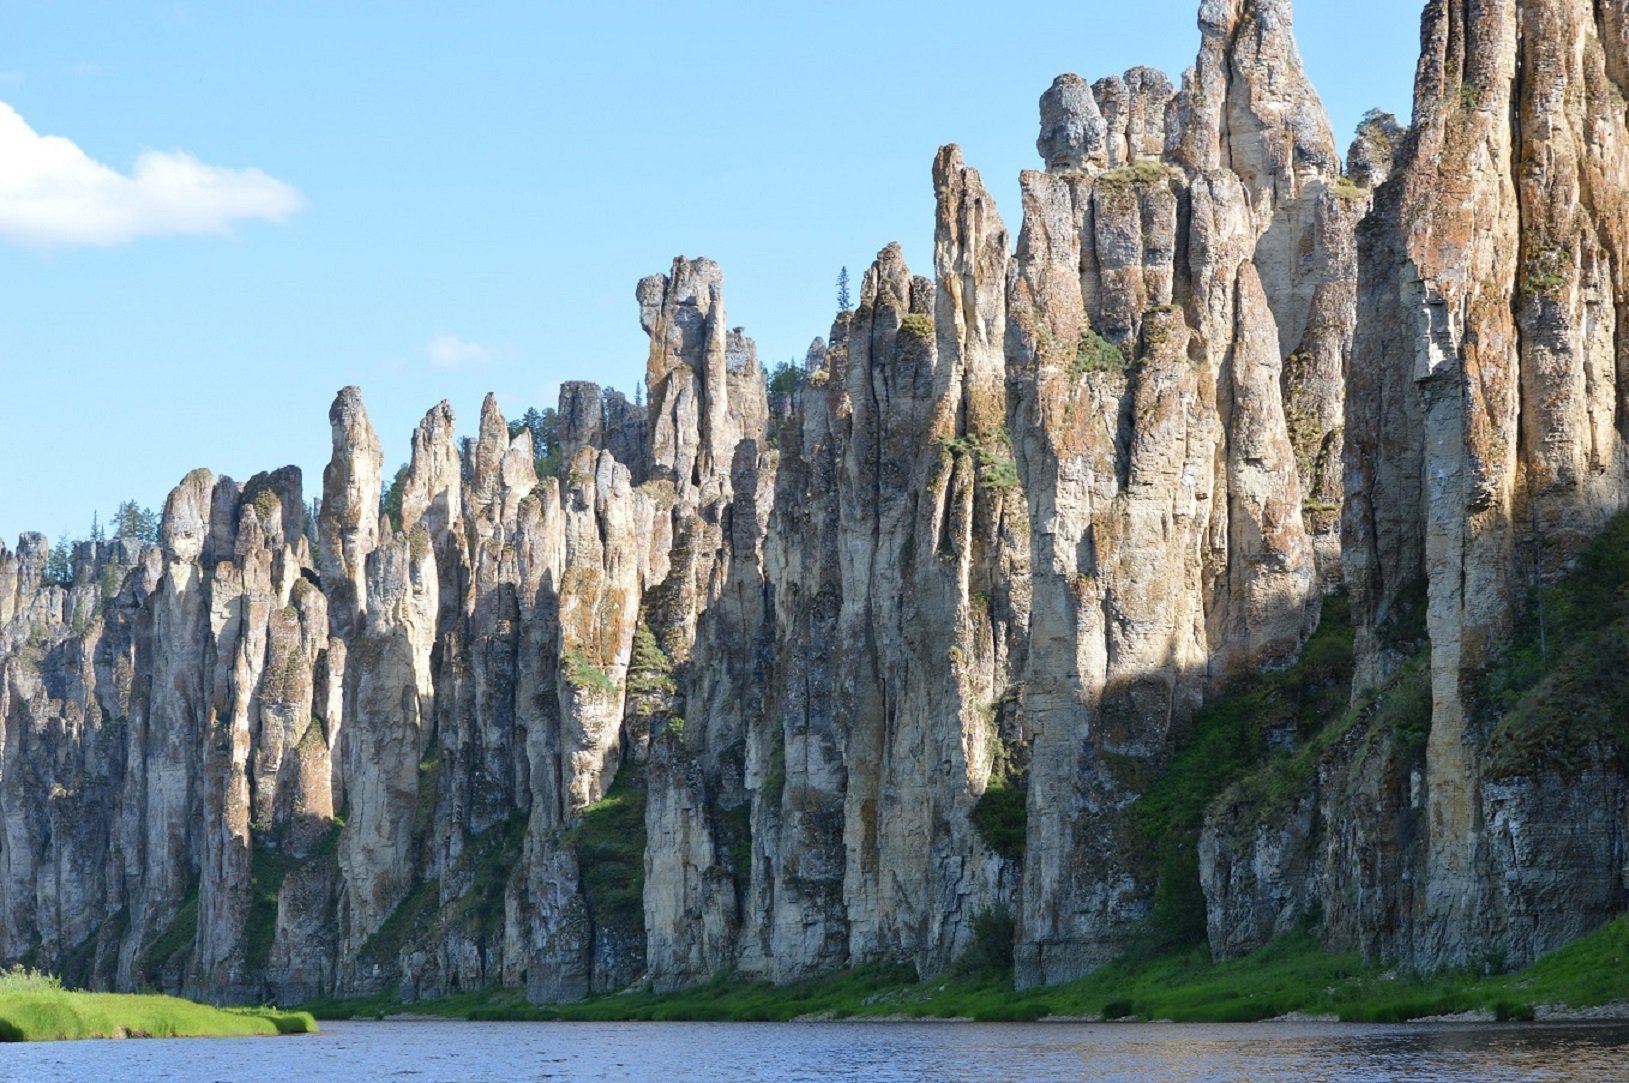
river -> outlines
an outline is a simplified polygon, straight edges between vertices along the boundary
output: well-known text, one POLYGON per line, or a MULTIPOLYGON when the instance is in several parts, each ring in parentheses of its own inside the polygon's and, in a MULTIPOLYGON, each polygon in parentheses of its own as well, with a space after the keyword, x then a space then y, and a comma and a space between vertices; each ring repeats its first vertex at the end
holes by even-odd
POLYGON ((1351 1026, 1325 1023, 1269 1023, 1252 1025, 860 1023, 758 1024, 609 1024, 424 1022, 329 1022, 317 1036, 258 1039, 95 1041, 0 1046, 0 1080, 22 1083, 300 1083, 329 1080, 415 1083, 564 1080, 653 1081, 716 1080, 792 1083, 821 1080, 915 1081, 1124 1081, 1179 1080, 1320 1083, 1379 1080, 1442 1081, 1566 1080, 1581 1083, 1629 1080, 1629 1024, 1351 1026))

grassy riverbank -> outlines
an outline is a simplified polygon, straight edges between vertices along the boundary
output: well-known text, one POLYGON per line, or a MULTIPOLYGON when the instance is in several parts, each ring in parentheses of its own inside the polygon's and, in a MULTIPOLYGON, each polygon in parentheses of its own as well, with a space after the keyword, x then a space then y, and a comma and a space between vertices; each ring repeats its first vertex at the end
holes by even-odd
POLYGON ((1143 961, 1122 960, 1072 984, 1020 993, 1012 990, 1010 971, 964 966, 958 975, 920 983, 908 966, 872 966, 782 988, 721 977, 698 989, 672 994, 629 992, 556 1007, 528 1006, 515 991, 486 991, 404 1005, 391 998, 319 1002, 304 1006, 320 1018, 377 1017, 401 1012, 473 1020, 537 1020, 778 1021, 809 1017, 967 1018, 985 1021, 1017 1021, 1069 1017, 1244 1023, 1297 1012, 1356 1022, 1393 1022, 1452 1013, 1479 1012, 1504 1020, 1532 1019, 1541 1006, 1579 1009, 1629 1001, 1629 917, 1624 917, 1515 974, 1486 976, 1465 971, 1423 976, 1365 967, 1355 955, 1328 954, 1306 933, 1290 934, 1247 958, 1216 965, 1202 948, 1143 961))
POLYGON ((95 993, 65 990, 55 978, 31 972, 14 971, 0 975, 0 1041, 40 1041, 98 1038, 147 1037, 233 1037, 312 1033, 318 1028, 310 1013, 262 1008, 220 1009, 169 996, 95 993))

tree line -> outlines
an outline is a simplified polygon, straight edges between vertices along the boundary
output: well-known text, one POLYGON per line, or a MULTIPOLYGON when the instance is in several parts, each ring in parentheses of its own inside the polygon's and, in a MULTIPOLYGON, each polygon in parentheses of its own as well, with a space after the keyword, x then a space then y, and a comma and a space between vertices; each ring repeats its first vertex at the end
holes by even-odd
POLYGON ((65 587, 71 585, 73 578, 73 549, 82 541, 101 541, 111 539, 130 539, 147 544, 157 544, 160 518, 158 513, 134 500, 127 500, 119 504, 108 524, 103 524, 98 513, 94 513, 88 535, 82 538, 72 538, 64 531, 48 552, 44 577, 47 584, 65 587))

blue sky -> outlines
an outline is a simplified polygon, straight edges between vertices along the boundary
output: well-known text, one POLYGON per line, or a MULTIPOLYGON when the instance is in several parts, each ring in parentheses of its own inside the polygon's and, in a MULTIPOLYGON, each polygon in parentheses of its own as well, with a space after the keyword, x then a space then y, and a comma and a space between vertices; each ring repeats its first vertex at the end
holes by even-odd
MULTIPOLYGON (((239 478, 293 461, 316 493, 328 451, 327 405, 342 384, 360 384, 391 467, 406 459, 412 425, 442 397, 471 432, 485 391, 496 390, 508 415, 551 403, 560 379, 592 379, 631 391, 645 360, 633 285, 680 254, 711 256, 724 266, 730 323, 745 325, 768 364, 798 355, 829 323, 838 268, 859 276, 879 248, 898 239, 918 273, 931 273, 931 159, 941 143, 957 142, 985 178, 1016 235, 1018 171, 1036 167, 1037 96, 1064 70, 1094 78, 1145 63, 1178 75, 1194 59, 1196 0, 1032 5, 1013 18, 985 2, 670 3, 218 2, 0 0, 0 145, 39 151, 91 193, 91 202, 0 205, 0 536, 10 546, 22 530, 78 534, 128 496, 155 507, 186 471, 200 465, 239 478)), ((1300 47, 1344 146, 1361 112, 1375 105, 1407 117, 1422 0, 1303 0, 1297 14, 1300 47)))

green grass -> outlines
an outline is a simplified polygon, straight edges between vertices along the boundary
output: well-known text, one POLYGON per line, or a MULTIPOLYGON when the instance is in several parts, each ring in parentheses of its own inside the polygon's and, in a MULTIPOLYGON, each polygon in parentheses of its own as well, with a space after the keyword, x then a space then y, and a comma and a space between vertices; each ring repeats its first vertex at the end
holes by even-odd
POLYGON ((505 919, 505 900, 509 881, 519 863, 524 847, 524 838, 527 821, 525 815, 515 815, 505 822, 493 827, 473 841, 470 852, 475 863, 473 881, 459 904, 460 912, 474 917, 483 940, 501 938, 505 919))
POLYGON ((169 996, 98 993, 64 990, 55 977, 15 969, 0 976, 0 1041, 39 1041, 143 1036, 154 1037, 228 1037, 315 1033, 318 1027, 311 1013, 264 1008, 220 1009, 169 996))
POLYGON ((434 919, 439 899, 440 883, 439 878, 432 878, 415 886, 378 929, 364 943, 359 951, 360 959, 392 966, 411 936, 422 931, 427 924, 434 919))
POLYGON ((1317 740, 1333 722, 1350 721, 1348 699, 1353 667, 1353 632, 1346 598, 1334 595, 1324 601, 1321 623, 1294 665, 1285 670, 1250 677, 1200 711, 1191 734, 1178 749, 1168 770, 1154 781, 1132 808, 1129 854, 1140 855, 1138 872, 1155 887, 1147 951, 1203 943, 1205 936, 1205 907, 1198 866, 1198 840, 1206 809, 1231 787, 1242 783, 1264 767, 1288 773, 1273 780, 1271 792, 1276 795, 1295 780, 1310 781, 1323 747, 1334 733, 1317 740), (1292 731, 1300 750, 1294 753, 1274 753, 1269 736, 1292 731))
POLYGON ((1551 769, 1569 777, 1603 758, 1621 765, 1629 745, 1629 680, 1625 680, 1621 661, 1629 652, 1629 515, 1618 515, 1581 554, 1574 568, 1557 583, 1536 592, 1510 646, 1481 673, 1472 698, 1492 726, 1487 758, 1489 775, 1496 778, 1528 775, 1551 769))
POLYGON ((564 663, 566 681, 573 687, 589 695, 607 699, 614 697, 618 687, 610 677, 595 666, 586 658, 575 651, 567 652, 564 663))
POLYGON ((259 969, 268 963, 275 936, 278 896, 286 876, 299 863, 282 852, 266 845, 255 843, 252 850, 250 908, 246 919, 247 961, 250 968, 259 969))
MULTIPOLYGON (((1487 977, 1468 971, 1424 975, 1365 966, 1355 953, 1327 953, 1309 930, 1289 933, 1249 957, 1214 964, 1203 947, 1186 948, 1150 959, 1124 958, 1075 983, 1016 993, 1000 953, 1003 916, 989 914, 987 932, 949 976, 923 983, 909 966, 880 963, 780 988, 723 974, 697 989, 665 995, 636 990, 556 1007, 525 1004, 517 990, 491 990, 416 1003, 405 1009, 414 1013, 481 1020, 654 1021, 782 1021, 806 1017, 964 1018, 985 1021, 1023 1021, 1055 1016, 1162 1019, 1184 1022, 1249 1022, 1295 1012, 1339 1018, 1348 1022, 1392 1022, 1463 1011, 1486 1011, 1501 1019, 1531 1019, 1537 1004, 1579 1008, 1629 1001, 1629 915, 1512 975, 1487 977)), ((316 1002, 303 1006, 320 1018, 350 1018, 404 1010, 386 997, 367 1000, 316 1002)))
POLYGON ((565 835, 564 844, 575 848, 581 882, 591 919, 597 927, 617 933, 625 940, 642 940, 644 929, 643 905, 646 790, 642 779, 636 778, 632 765, 627 765, 619 773, 603 799, 583 810, 580 824, 565 835))
POLYGON ((150 944, 138 959, 136 968, 142 975, 152 976, 177 957, 190 955, 196 941, 198 905, 198 884, 194 881, 172 920, 159 937, 150 944))

